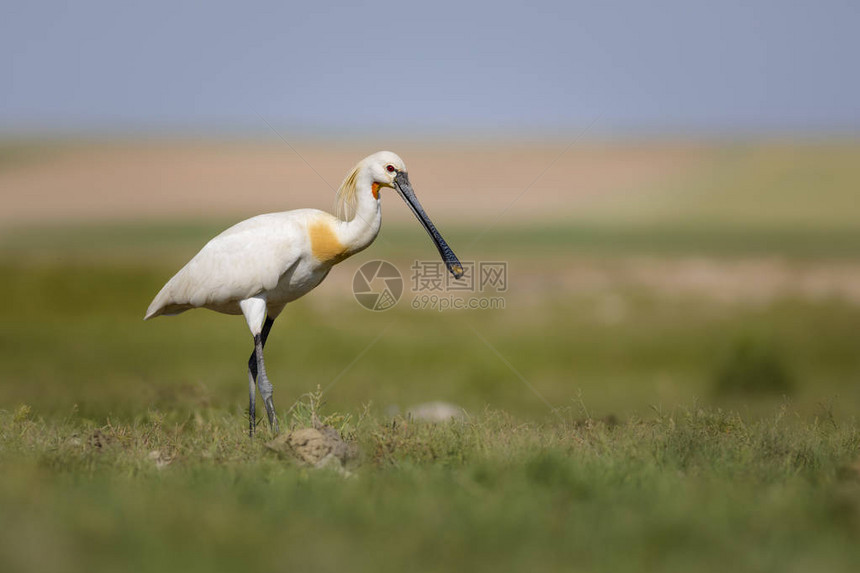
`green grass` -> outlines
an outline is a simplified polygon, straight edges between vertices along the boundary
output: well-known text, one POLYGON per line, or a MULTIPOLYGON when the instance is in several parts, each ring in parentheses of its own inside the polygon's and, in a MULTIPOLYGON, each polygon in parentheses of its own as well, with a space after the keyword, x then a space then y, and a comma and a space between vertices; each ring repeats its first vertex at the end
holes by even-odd
POLYGON ((416 571, 633 571, 652 570, 737 571, 853 571, 860 556, 860 477, 857 466, 860 435, 853 425, 841 425, 828 416, 805 420, 785 409, 753 422, 719 410, 693 408, 632 419, 615 427, 562 412, 546 422, 526 424, 496 412, 483 412, 466 421, 434 426, 365 416, 348 434, 360 447, 360 459, 350 478, 284 461, 244 435, 242 418, 213 409, 187 416, 153 411, 126 422, 104 425, 74 413, 42 420, 23 409, 0 412, 4 474, 0 484, 0 561, 15 571, 109 571, 131 567, 137 571, 189 570, 416 571))

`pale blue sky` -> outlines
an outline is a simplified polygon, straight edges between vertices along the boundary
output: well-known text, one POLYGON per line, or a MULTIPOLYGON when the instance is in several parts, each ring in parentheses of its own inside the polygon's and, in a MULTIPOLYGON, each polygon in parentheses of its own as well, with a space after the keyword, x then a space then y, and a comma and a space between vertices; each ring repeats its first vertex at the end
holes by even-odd
POLYGON ((281 129, 307 133, 372 135, 376 133, 425 134, 537 133, 564 134, 591 126, 593 133, 654 133, 821 132, 860 133, 860 4, 856 0, 665 2, 373 2, 184 2, 153 0, 145 2, 5 2, 0 9, 0 133, 41 132, 266 132, 259 114, 281 129))

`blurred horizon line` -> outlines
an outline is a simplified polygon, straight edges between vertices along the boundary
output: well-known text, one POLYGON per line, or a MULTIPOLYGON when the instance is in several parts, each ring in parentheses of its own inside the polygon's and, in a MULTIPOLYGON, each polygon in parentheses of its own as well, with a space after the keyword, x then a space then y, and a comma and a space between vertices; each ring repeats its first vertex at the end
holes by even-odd
POLYGON ((774 126, 745 127, 731 126, 723 128, 645 126, 618 128, 589 124, 565 126, 554 128, 422 128, 414 129, 378 128, 372 130, 356 127, 342 128, 287 124, 269 121, 258 128, 240 124, 210 126, 192 125, 143 125, 139 124, 120 126, 32 126, 25 128, 0 126, 0 144, 8 145, 33 142, 82 142, 193 141, 262 143, 274 140, 278 141, 362 143, 386 139, 402 142, 422 143, 503 144, 517 143, 530 144, 569 144, 645 142, 683 142, 724 143, 752 141, 792 141, 803 142, 860 140, 860 128, 853 126, 810 127, 774 126))

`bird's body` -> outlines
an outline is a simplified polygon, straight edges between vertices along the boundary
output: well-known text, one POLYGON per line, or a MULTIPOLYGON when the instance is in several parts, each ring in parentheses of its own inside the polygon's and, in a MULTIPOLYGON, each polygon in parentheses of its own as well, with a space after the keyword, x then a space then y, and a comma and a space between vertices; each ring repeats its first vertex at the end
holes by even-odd
POLYGON ((147 311, 146 318, 176 314, 192 308, 206 308, 227 314, 242 314, 239 302, 250 297, 265 295, 270 315, 274 318, 286 304, 308 293, 321 282, 336 263, 361 250, 370 244, 345 243, 344 222, 325 212, 313 209, 302 209, 291 211, 260 215, 235 224, 208 242, 163 288, 155 298, 147 311))
POLYGON ((255 349, 249 362, 251 434, 254 428, 254 385, 259 371, 258 387, 265 402, 270 423, 277 431, 277 422, 272 401, 272 388, 266 376, 262 353, 272 323, 288 303, 301 297, 320 284, 335 264, 368 247, 378 235, 381 225, 380 187, 393 187, 401 194, 434 240, 450 271, 457 277, 462 275, 462 268, 453 253, 430 222, 414 195, 402 159, 390 152, 379 152, 361 161, 347 177, 338 192, 340 218, 316 209, 302 209, 256 216, 232 226, 211 240, 175 275, 167 282, 149 306, 144 319, 177 314, 193 308, 206 308, 226 314, 243 314, 255 339, 255 349))

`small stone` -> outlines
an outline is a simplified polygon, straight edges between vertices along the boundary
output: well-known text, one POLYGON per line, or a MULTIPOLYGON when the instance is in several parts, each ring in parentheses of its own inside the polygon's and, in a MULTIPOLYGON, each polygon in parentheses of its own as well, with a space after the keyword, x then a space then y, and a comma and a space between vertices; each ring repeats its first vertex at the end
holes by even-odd
POLYGON ((173 461, 173 456, 168 455, 160 450, 154 450, 148 453, 148 458, 153 461, 158 469, 162 469, 168 465, 173 461))
POLYGON ((453 420, 457 420, 466 418, 466 413, 464 409, 454 404, 441 401, 433 401, 416 405, 407 411, 407 416, 416 421, 435 423, 447 422, 453 420))

